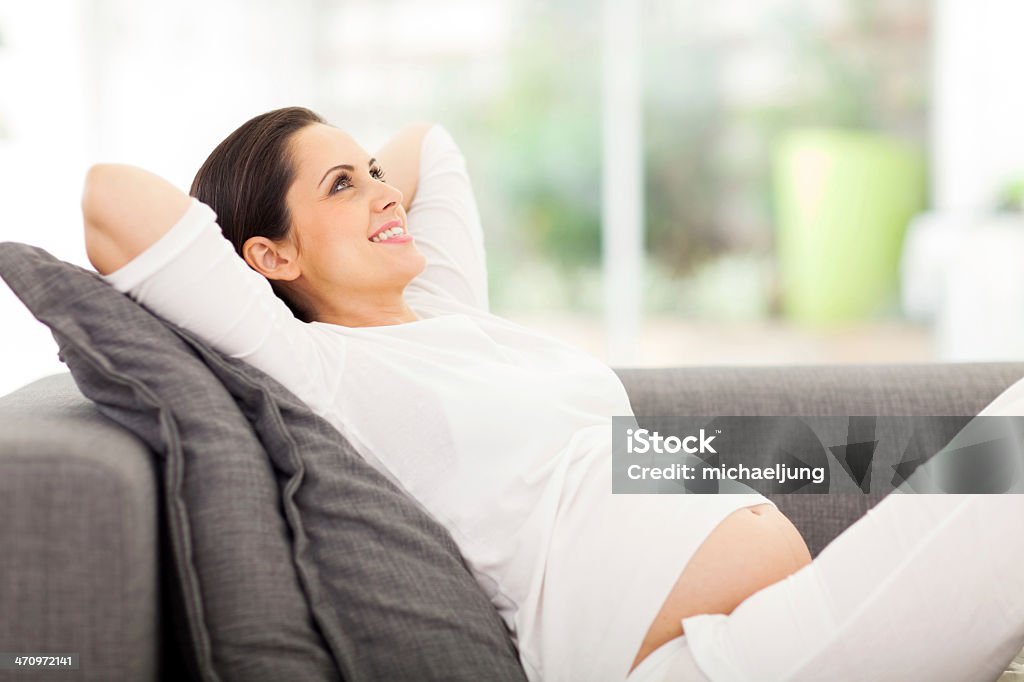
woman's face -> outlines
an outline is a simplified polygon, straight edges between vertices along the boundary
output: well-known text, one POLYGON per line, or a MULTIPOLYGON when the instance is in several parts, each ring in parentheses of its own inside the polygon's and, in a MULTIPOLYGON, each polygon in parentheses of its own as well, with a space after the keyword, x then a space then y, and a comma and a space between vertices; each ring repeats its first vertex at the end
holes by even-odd
POLYGON ((289 141, 295 178, 285 197, 292 220, 289 238, 295 249, 296 261, 302 276, 293 282, 315 307, 339 295, 372 304, 389 304, 425 266, 425 259, 408 233, 402 193, 382 179, 384 171, 349 135, 334 127, 322 124, 311 124, 296 132, 289 141), (379 242, 371 241, 371 237, 387 224, 398 224, 406 235, 379 242))

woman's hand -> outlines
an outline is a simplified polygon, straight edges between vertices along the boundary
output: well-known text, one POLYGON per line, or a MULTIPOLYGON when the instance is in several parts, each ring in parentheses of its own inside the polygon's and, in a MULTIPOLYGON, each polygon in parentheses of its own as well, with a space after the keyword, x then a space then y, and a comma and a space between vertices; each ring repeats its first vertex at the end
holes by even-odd
POLYGON ((434 123, 416 123, 406 126, 381 147, 375 156, 385 175, 385 182, 399 189, 403 195, 403 207, 408 212, 414 199, 419 180, 420 154, 423 138, 434 123))
POLYGON ((137 167, 117 164, 98 164, 91 167, 87 173, 81 202, 84 225, 86 250, 89 260, 99 273, 105 275, 116 270, 144 251, 161 237, 185 214, 190 202, 188 195, 161 177, 137 167))

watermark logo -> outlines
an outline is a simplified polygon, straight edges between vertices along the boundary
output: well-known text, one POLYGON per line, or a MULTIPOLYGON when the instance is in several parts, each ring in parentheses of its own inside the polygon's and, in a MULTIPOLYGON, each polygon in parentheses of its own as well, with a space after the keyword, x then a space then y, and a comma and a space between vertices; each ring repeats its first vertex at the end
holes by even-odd
POLYGON ((885 494, 895 491, 910 493, 1024 493, 1024 418, 947 416, 909 417, 856 416, 842 417, 667 417, 613 416, 612 453, 614 493, 724 493, 801 494, 846 493, 885 494))
POLYGON ((691 453, 717 453, 710 443, 715 439, 714 435, 706 436, 704 429, 700 429, 699 436, 692 435, 681 438, 674 436, 662 437, 659 433, 640 428, 636 429, 626 428, 627 442, 627 452, 631 454, 636 453, 641 454, 652 452, 663 454, 676 454, 680 452, 691 453), (692 445, 696 442, 697 446, 692 445))

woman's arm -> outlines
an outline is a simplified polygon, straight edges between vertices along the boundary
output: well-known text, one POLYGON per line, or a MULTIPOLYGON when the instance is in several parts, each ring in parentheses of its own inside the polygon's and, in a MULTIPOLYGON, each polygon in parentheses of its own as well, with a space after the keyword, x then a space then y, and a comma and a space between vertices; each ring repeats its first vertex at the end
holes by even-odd
POLYGON ((182 217, 189 205, 190 197, 161 177, 137 167, 117 164, 98 164, 91 167, 87 174, 81 202, 84 222, 86 252, 90 261, 99 273, 105 275, 116 270, 144 251, 161 237, 182 217))
POLYGON ((453 138, 443 126, 435 124, 420 132, 419 147, 405 155, 402 166, 418 159, 419 168, 406 171, 415 177, 414 196, 405 195, 409 201, 408 226, 419 251, 426 257, 426 268, 406 287, 406 293, 422 292, 455 299, 485 311, 489 310, 484 236, 479 212, 464 156, 453 138))
POLYGON ((337 372, 343 371, 345 348, 336 338, 323 345, 308 325, 295 318, 284 302, 275 295, 268 280, 244 263, 222 232, 212 209, 157 176, 136 167, 104 164, 89 169, 82 201, 88 258, 106 282, 163 319, 194 333, 222 353, 246 361, 277 380, 318 411, 332 408, 328 387, 335 385, 337 372))
POLYGON ((433 124, 429 123, 415 123, 405 127, 383 145, 375 156, 385 174, 385 181, 402 192, 404 209, 408 212, 412 204, 418 187, 420 162, 420 153, 424 136, 433 124))

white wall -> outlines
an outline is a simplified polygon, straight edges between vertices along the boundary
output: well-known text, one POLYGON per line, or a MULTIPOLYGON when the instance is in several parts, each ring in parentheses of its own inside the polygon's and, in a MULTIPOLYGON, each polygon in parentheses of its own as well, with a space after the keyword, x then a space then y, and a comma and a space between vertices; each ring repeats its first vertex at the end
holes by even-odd
POLYGON ((934 206, 941 210, 984 210, 991 207, 999 189, 1008 178, 1024 175, 1024 90, 1021 86, 1021 74, 1024 63, 1024 39, 1020 33, 1024 23, 1024 3, 1017 0, 937 0, 935 24, 932 127, 933 161, 932 185, 934 206))
POLYGON ((1011 0, 940 0, 936 5, 932 98, 932 182, 934 213, 919 219, 911 244, 931 244, 929 253, 907 251, 908 262, 915 260, 936 274, 933 278, 922 278, 917 286, 936 303, 933 343, 936 358, 944 362, 1019 361, 1024 351, 1024 221, 1020 216, 992 214, 1000 194, 1009 181, 1024 177, 1024 90, 1019 86, 1024 44, 1019 31, 1024 24, 1024 3, 1011 0), (945 258, 935 249, 941 245, 945 258))
MULTIPOLYGON (((263 111, 292 104, 314 106, 314 0, 288 3, 184 0, 176 3, 56 0, 48 3, 5 3, 0 10, 5 47, 0 50, 0 109, 11 138, 0 142, 0 197, 4 209, 0 240, 20 241, 43 247, 60 258, 89 268, 82 241, 79 202, 84 172, 91 162, 111 161, 138 164, 164 176, 186 191, 203 159, 223 137, 249 117, 263 111)), ((0 396, 40 376, 65 370, 56 358, 57 348, 48 330, 33 318, 6 286, 0 286, 0 396)))
MULTIPOLYGON (((4 3, 0 8, 3 47, 0 51, 0 111, 7 138, 0 141, 0 204, 3 208, 0 224, 0 241, 22 241, 45 248, 58 257, 81 264, 85 262, 77 203, 86 157, 87 114, 85 104, 83 50, 81 27, 83 5, 70 0, 59 0, 44 6, 33 3, 4 3)), ((4 284, 0 286, 0 395, 42 374, 62 369, 56 358, 57 347, 46 327, 36 321, 4 284)))

